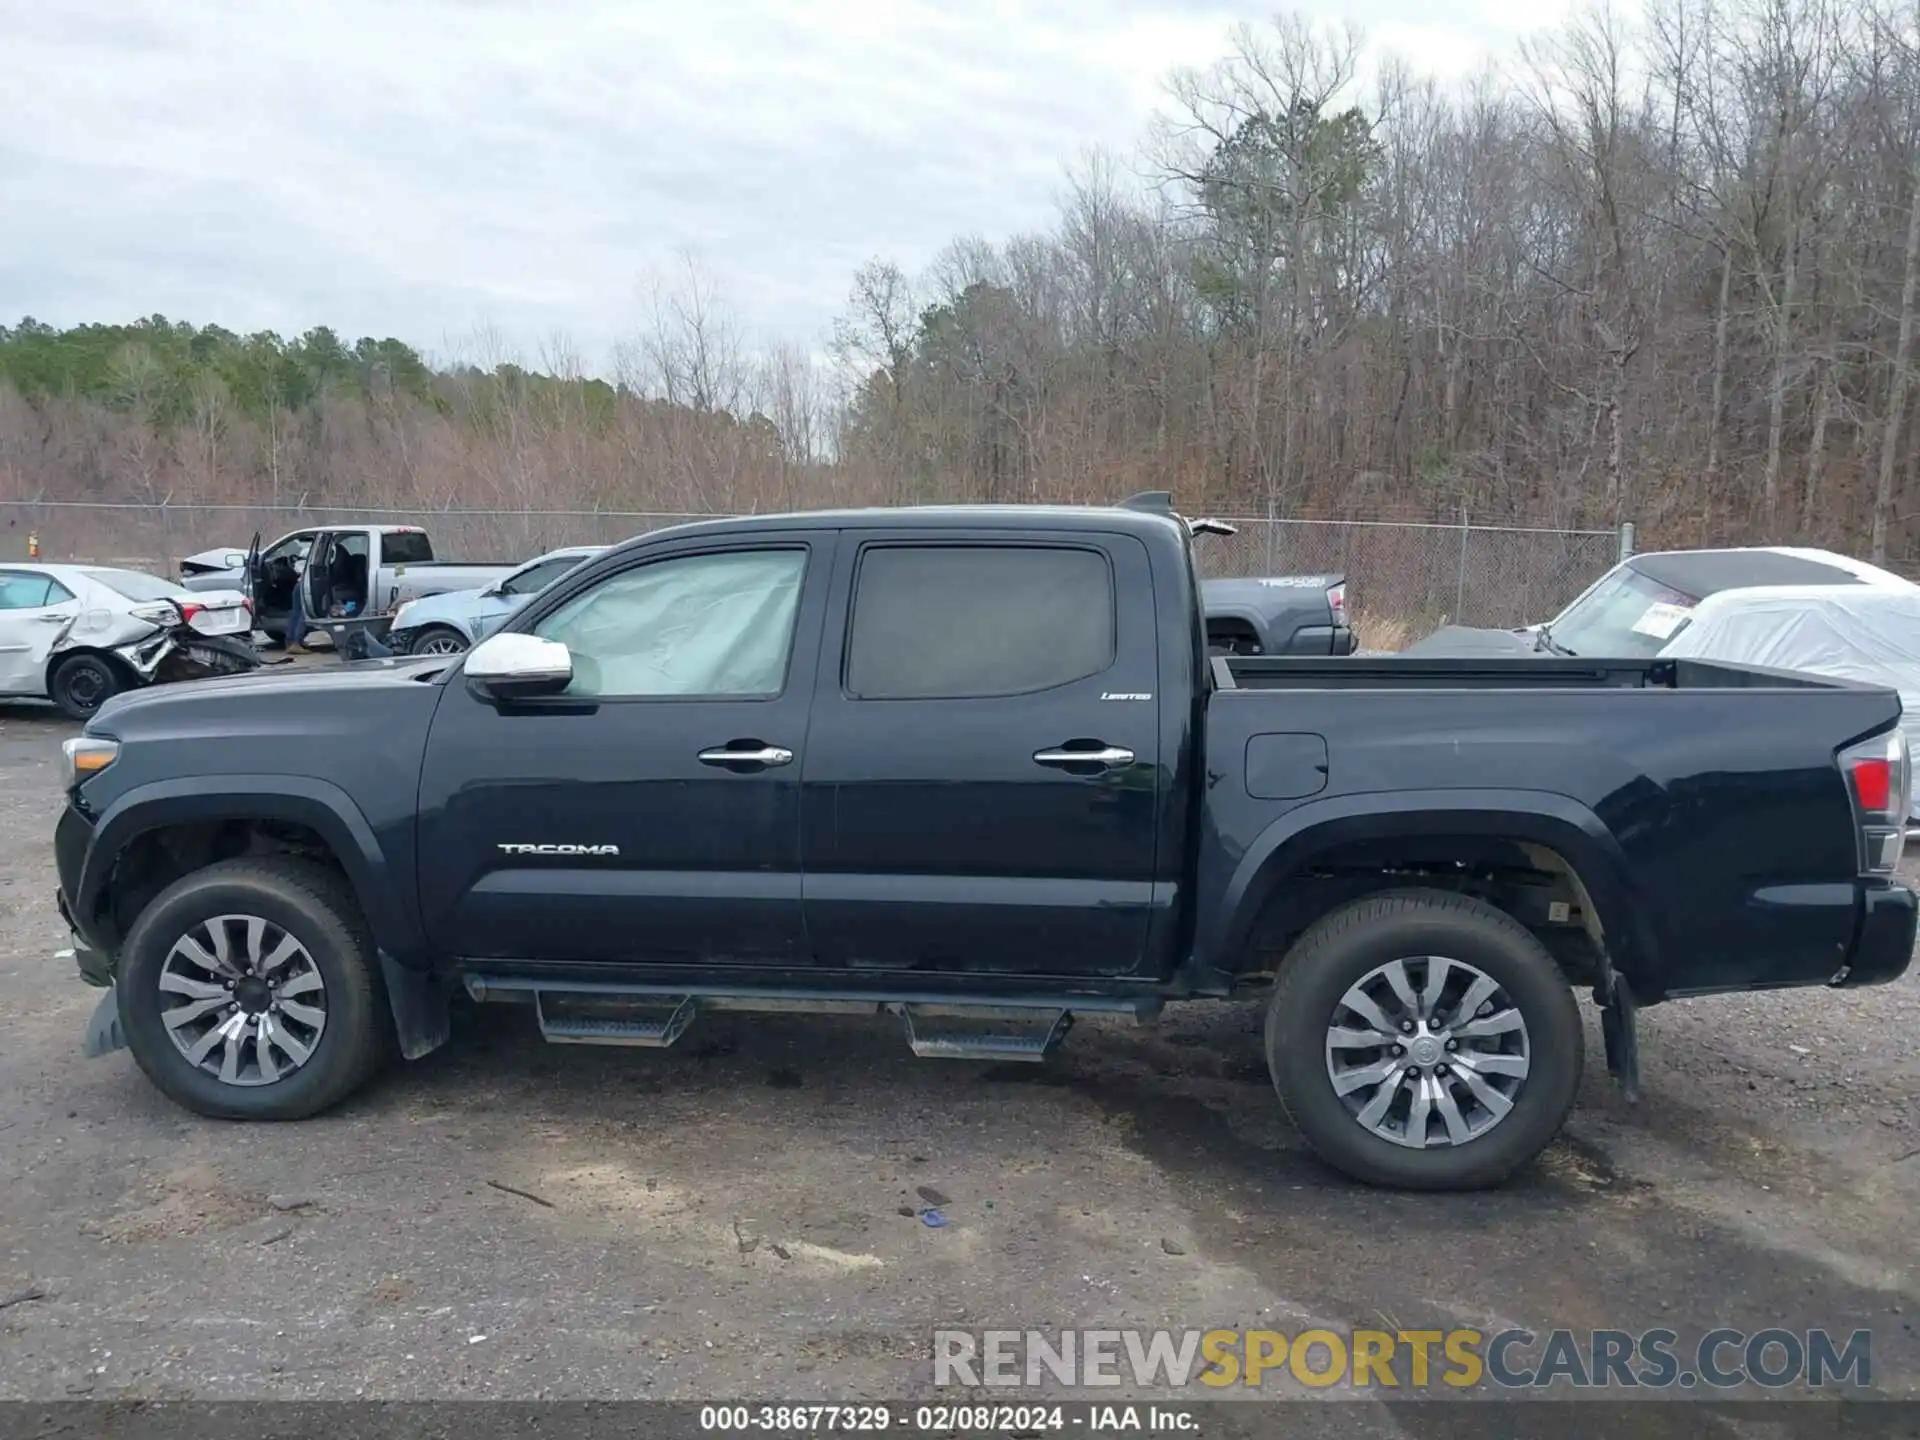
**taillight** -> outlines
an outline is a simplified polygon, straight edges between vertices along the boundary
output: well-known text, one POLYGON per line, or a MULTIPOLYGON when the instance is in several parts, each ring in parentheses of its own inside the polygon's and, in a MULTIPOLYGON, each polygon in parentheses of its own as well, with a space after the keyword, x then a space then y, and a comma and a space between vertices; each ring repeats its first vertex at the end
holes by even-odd
POLYGON ((1337 620, 1343 619, 1345 613, 1346 585, 1344 581, 1330 588, 1326 591, 1329 606, 1333 616, 1337 620))
POLYGON ((203 611, 206 607, 200 604, 191 602, 179 602, 178 607, 180 611, 181 618, 184 623, 190 624, 195 616, 203 611))
POLYGON ((1838 763, 1847 779, 1860 839, 1861 873, 1880 875, 1893 873, 1902 857, 1909 800, 1910 757, 1904 733, 1896 729, 1840 752, 1838 763))

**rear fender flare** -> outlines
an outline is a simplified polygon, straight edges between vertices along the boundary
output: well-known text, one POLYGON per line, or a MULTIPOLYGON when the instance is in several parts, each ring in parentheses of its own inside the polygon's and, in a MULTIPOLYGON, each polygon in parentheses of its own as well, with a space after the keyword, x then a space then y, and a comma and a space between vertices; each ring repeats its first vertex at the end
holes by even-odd
POLYGON ((1612 966, 1630 977, 1642 996, 1658 992, 1647 972, 1657 950, 1644 905, 1637 904, 1629 867, 1614 837, 1595 813, 1572 798, 1545 791, 1480 789, 1382 792, 1332 797, 1298 807, 1269 826, 1248 848, 1236 866, 1216 911, 1219 918, 1195 949, 1200 964, 1236 971, 1257 919, 1276 889, 1331 849, 1354 841, 1426 834, 1470 834, 1534 842, 1559 852, 1574 870, 1593 905, 1612 966))

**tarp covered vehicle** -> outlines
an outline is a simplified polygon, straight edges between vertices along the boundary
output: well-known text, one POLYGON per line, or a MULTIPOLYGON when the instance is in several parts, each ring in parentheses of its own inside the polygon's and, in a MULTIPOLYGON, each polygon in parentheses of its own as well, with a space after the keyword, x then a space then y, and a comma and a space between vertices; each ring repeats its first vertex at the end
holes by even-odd
POLYGON ((1842 554, 1804 547, 1745 547, 1721 549, 1651 552, 1634 555, 1614 566, 1547 622, 1514 629, 1446 626, 1400 653, 1425 658, 1540 654, 1584 658, 1650 658, 1661 654, 1704 600, 1731 592, 1779 587, 1915 590, 1912 581, 1842 554))
MULTIPOLYGON (((1693 658, 1793 671, 1864 683, 1898 691, 1902 704, 1901 727, 1912 745, 1920 745, 1920 588, 1895 589, 1865 586, 1785 586, 1722 592, 1704 599, 1659 653, 1662 659, 1693 658)), ((1906 809, 1910 824, 1920 822, 1920 799, 1911 783, 1906 809)))

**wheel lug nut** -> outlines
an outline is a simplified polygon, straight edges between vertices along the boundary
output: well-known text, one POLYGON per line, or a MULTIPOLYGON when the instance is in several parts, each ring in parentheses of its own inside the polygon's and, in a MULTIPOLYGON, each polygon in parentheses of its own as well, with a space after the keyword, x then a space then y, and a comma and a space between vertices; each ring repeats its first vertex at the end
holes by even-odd
POLYGON ((1446 1049, 1450 1052, 1454 1051, 1458 1049, 1458 1041, 1450 1038, 1446 1043, 1446 1049))
POLYGON ((1403 1033, 1412 1033, 1415 1027, 1412 1021, 1403 1020, 1400 1027, 1403 1033))

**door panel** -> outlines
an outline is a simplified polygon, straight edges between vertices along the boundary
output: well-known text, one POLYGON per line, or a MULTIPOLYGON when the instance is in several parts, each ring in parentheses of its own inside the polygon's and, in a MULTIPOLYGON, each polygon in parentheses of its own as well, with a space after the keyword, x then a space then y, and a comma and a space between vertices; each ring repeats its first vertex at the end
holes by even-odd
POLYGON ((1075 975, 1132 973, 1141 965, 1151 916, 1171 901, 1173 886, 1156 877, 1156 821, 1161 792, 1156 630, 1147 551, 1129 536, 961 534, 933 545, 879 531, 844 537, 830 616, 854 600, 849 624, 830 627, 824 642, 803 783, 807 927, 814 961, 829 968, 1075 975), (1114 751, 1104 762, 1073 755, 1114 751))
POLYGON ((833 547, 831 532, 678 546, 577 587, 562 580, 515 627, 566 641, 575 656, 575 684, 561 697, 496 705, 451 679, 430 733, 421 789, 421 891, 429 933, 438 946, 466 958, 632 966, 688 964, 789 965, 803 960, 799 834, 799 777, 833 547))
MULTIPOLYGON (((252 560, 253 579, 250 586, 259 619, 284 619, 290 615, 294 586, 304 583, 304 570, 311 555, 317 532, 305 531, 287 534, 252 560)), ((316 613, 309 607, 307 614, 316 613)))
POLYGON ((29 571, 0 571, 0 693, 45 696, 47 666, 54 644, 65 635, 81 609, 78 599, 50 577, 29 571))

